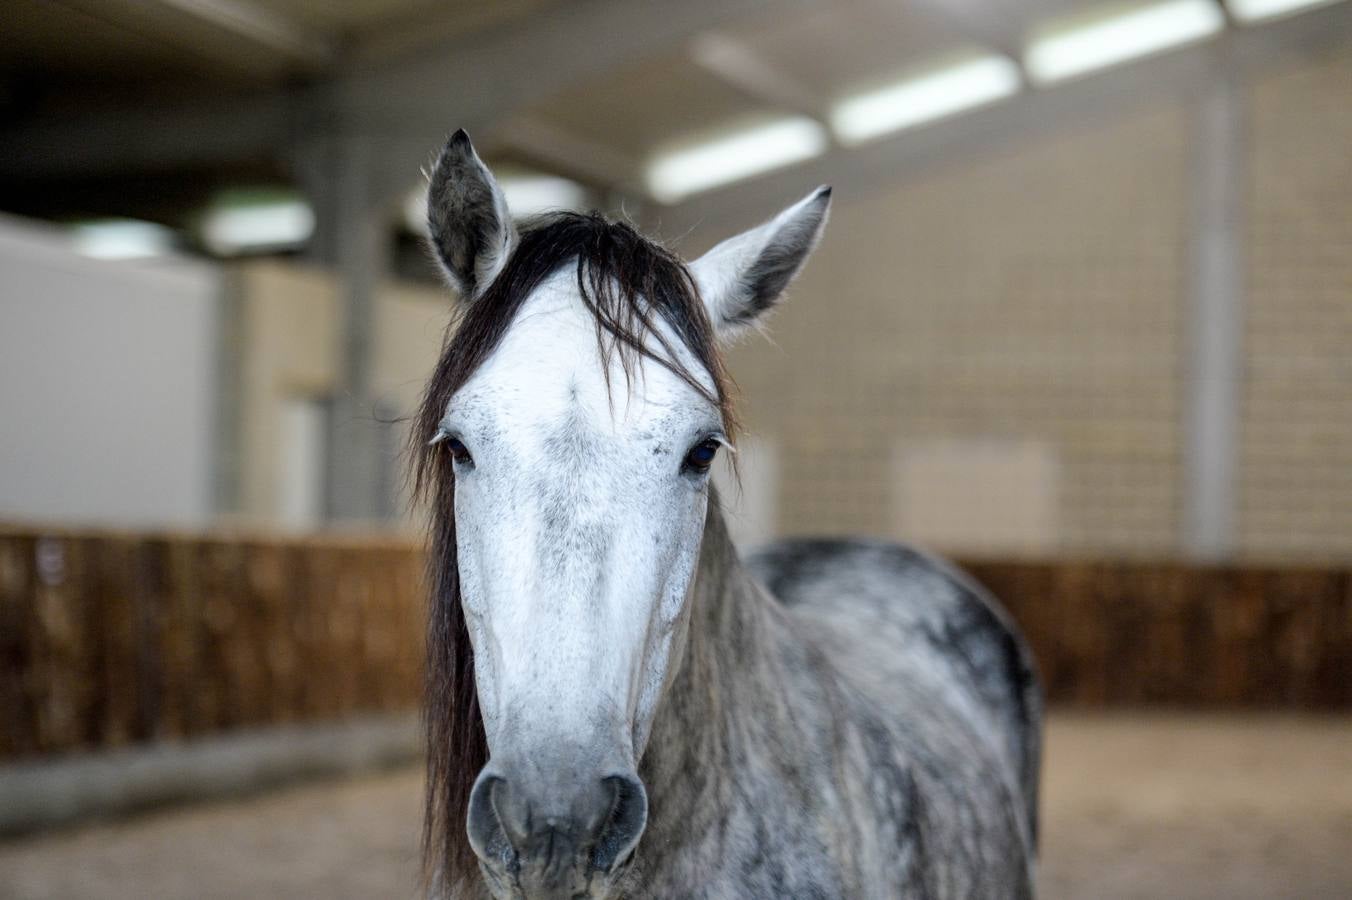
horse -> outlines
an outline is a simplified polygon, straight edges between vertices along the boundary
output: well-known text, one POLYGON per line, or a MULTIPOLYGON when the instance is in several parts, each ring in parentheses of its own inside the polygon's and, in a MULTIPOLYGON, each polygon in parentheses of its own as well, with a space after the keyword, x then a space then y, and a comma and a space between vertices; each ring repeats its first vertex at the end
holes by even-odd
POLYGON ((1026 898, 1033 897, 1042 703, 1033 659, 1010 618, 982 588, 949 565, 917 550, 875 540, 788 540, 741 560, 730 539, 709 470, 718 454, 735 448, 736 425, 722 350, 774 307, 822 235, 831 198, 825 187, 688 264, 632 227, 594 213, 557 212, 516 226, 498 184, 462 129, 449 139, 428 176, 429 249, 461 301, 412 427, 415 488, 429 507, 429 618, 425 707, 427 772, 423 841, 425 877, 430 896, 481 898, 1026 898))

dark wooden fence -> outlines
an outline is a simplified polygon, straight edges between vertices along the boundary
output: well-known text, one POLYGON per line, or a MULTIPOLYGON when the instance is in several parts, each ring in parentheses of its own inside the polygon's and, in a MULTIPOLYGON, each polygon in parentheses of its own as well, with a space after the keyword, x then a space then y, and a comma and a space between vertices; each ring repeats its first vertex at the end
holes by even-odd
POLYGON ((407 542, 360 539, 299 539, 0 531, 0 759, 220 732, 246 726, 340 719, 357 713, 414 709, 419 691, 423 624, 419 552, 407 542))
MULTIPOLYGON (((411 542, 379 539, 153 535, 0 529, 0 760, 212 733, 256 725, 334 720, 362 713, 414 709, 418 699, 423 623, 420 552, 411 542)), ((1193 566, 1171 563, 973 562, 966 567, 1002 599, 1030 637, 1052 702, 1090 707, 1147 705, 1352 710, 1352 569, 1193 566)))
POLYGON ((1033 647, 1050 702, 1084 707, 1151 706, 1352 710, 1352 567, 1200 566, 1166 562, 968 562, 964 567, 1001 599, 1016 619, 1033 647))

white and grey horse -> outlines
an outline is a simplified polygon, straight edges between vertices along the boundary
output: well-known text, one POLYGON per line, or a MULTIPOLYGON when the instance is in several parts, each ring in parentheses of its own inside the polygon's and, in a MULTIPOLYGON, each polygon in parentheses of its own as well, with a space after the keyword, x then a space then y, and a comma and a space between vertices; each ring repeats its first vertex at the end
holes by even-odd
POLYGON ((825 188, 688 265, 628 227, 594 214, 558 214, 515 228, 501 192, 462 130, 448 141, 430 177, 431 247, 463 302, 415 424, 418 478, 433 519, 427 694, 428 786, 424 846, 432 892, 436 896, 518 898, 1023 898, 1032 896, 1042 699, 1029 652, 1004 612, 975 584, 932 557, 893 544, 860 540, 788 541, 741 561, 730 542, 710 479, 710 463, 735 435, 719 344, 750 326, 776 302, 819 238, 831 199, 825 188))

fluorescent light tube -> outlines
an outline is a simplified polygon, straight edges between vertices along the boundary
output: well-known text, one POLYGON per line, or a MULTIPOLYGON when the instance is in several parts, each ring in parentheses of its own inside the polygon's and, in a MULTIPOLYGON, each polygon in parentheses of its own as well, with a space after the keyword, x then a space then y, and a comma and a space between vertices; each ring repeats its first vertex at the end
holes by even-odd
POLYGON ((1338 0, 1227 0, 1226 6, 1237 21, 1247 24, 1282 17, 1321 6, 1330 5, 1338 0))
POLYGON ((250 252, 290 249, 303 245, 313 233, 315 226, 315 215, 308 203, 299 199, 283 199, 269 202, 253 202, 219 206, 207 212, 201 223, 201 237, 204 244, 213 254, 227 256, 250 252))
POLYGON ((1163 2, 1112 12, 1084 24, 1044 28, 1025 50, 1025 67, 1034 81, 1045 84, 1059 81, 1204 39, 1219 32, 1224 27, 1224 16, 1214 0, 1167 0, 1163 2))
POLYGON ((537 174, 504 177, 498 180, 508 207, 514 217, 523 218, 558 210, 579 210, 584 208, 588 201, 587 192, 583 186, 569 179, 553 175, 537 174))
POLYGON ((174 233, 166 227, 155 223, 131 219, 117 219, 79 223, 72 227, 74 244, 77 252, 92 258, 112 260, 138 259, 166 255, 172 251, 174 243, 174 233))
POLYGON ((791 117, 734 132, 715 139, 660 155, 647 166, 646 181, 650 192, 661 202, 674 203, 692 194, 708 190, 821 155, 829 144, 825 129, 814 120, 804 117, 791 117))
POLYGON ((848 97, 836 104, 831 113, 832 126, 838 138, 845 144, 856 144, 889 133, 919 125, 1010 96, 1019 90, 1021 80, 1017 65, 1008 58, 997 55, 986 55, 938 68, 882 88, 848 97))

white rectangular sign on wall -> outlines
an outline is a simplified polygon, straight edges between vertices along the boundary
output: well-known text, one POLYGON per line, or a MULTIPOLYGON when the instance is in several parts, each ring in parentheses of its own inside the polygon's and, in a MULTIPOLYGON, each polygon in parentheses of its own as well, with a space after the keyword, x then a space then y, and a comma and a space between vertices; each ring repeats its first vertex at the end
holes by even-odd
POLYGON ((1060 535, 1059 485, 1061 469, 1054 445, 1041 440, 993 438, 937 438, 904 442, 895 453, 894 535, 946 552, 1006 554, 1035 554, 1052 552, 1058 547, 1060 535))

